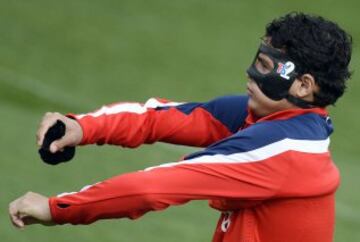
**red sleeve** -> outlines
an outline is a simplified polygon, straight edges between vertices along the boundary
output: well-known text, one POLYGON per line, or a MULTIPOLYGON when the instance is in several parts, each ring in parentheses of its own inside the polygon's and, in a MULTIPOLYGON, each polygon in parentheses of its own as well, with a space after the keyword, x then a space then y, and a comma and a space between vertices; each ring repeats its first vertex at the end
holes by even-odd
POLYGON ((171 102, 161 99, 150 98, 145 104, 137 103, 118 103, 103 107, 95 112, 77 115, 69 115, 78 121, 82 128, 84 134, 81 144, 111 144, 120 145, 126 147, 136 147, 145 143, 152 143, 159 141, 176 144, 204 147, 209 145, 228 136, 237 131, 244 121, 247 112, 246 107, 247 100, 246 97, 240 97, 235 101, 228 97, 211 101, 207 103, 179 103, 171 102), (233 103, 238 103, 236 107, 233 103), (232 112, 227 110, 231 108, 232 112))
POLYGON ((256 182, 251 176, 251 170, 256 168, 245 165, 238 166, 230 165, 185 165, 158 168, 148 171, 141 171, 117 176, 94 185, 80 192, 58 197, 53 197, 49 199, 52 217, 54 221, 59 224, 69 223, 76 224, 88 224, 100 219, 117 218, 121 218, 125 217, 133 219, 137 218, 150 211, 162 210, 172 205, 179 205, 191 201, 189 200, 234 198, 245 197, 260 200, 273 196, 278 188, 282 178, 272 179, 276 176, 269 174, 269 178, 264 176, 262 180, 256 182), (239 169, 237 172, 241 170, 245 173, 242 178, 231 169, 239 169))

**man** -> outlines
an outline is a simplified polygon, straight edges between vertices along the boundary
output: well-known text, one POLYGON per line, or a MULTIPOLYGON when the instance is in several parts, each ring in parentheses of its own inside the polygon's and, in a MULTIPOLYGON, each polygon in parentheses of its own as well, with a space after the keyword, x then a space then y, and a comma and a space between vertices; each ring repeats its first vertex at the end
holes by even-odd
POLYGON ((66 133, 64 137, 52 143, 49 149, 54 153, 68 146, 91 144, 112 144, 135 148, 141 144, 159 141, 208 148, 187 156, 180 162, 169 163, 136 172, 121 175, 85 188, 79 192, 48 198, 36 193, 28 193, 10 204, 9 211, 13 225, 21 228, 28 224, 37 223, 48 225, 69 223, 74 224, 88 224, 100 219, 129 217, 134 220, 149 211, 165 209, 169 206, 183 204, 191 200, 205 199, 210 201, 210 206, 222 212, 213 238, 214 242, 236 242, 240 241, 261 242, 329 242, 333 240, 334 222, 334 195, 339 183, 339 173, 331 158, 328 148, 330 135, 333 129, 325 107, 333 104, 344 93, 346 80, 350 77, 348 67, 351 57, 351 37, 334 23, 319 17, 296 13, 291 13, 270 23, 253 62, 248 70, 247 96, 228 96, 218 98, 206 103, 178 103, 155 99, 151 99, 144 104, 132 103, 120 103, 104 107, 92 113, 64 116, 58 113, 47 113, 41 122, 37 137, 39 146, 43 143, 45 133, 58 119, 66 123, 66 133))

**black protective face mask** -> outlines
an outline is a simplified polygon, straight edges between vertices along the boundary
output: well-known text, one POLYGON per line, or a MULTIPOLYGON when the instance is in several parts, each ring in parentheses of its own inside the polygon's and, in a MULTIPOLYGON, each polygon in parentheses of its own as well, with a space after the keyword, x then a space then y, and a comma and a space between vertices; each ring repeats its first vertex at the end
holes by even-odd
POLYGON ((289 96, 288 92, 290 87, 296 78, 298 74, 296 72, 296 66, 294 62, 284 53, 276 49, 271 47, 264 44, 261 44, 258 51, 252 64, 248 69, 247 72, 250 78, 254 80, 265 95, 271 99, 278 101, 289 96), (256 68, 256 61, 260 53, 267 55, 273 63, 274 68, 266 73, 262 72, 256 68))

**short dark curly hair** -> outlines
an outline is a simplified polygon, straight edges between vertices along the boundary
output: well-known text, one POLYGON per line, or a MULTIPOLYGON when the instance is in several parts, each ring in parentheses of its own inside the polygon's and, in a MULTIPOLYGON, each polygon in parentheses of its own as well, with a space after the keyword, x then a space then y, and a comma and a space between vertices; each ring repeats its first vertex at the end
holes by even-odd
POLYGON ((277 48, 285 49, 286 53, 297 65, 297 71, 300 75, 308 73, 313 76, 320 90, 315 95, 314 105, 322 107, 335 104, 338 98, 342 96, 346 88, 346 81, 352 76, 348 66, 351 59, 352 45, 352 37, 342 29, 335 23, 318 16, 295 12, 293 12, 274 20, 266 26, 266 37, 270 37, 271 45, 277 48))

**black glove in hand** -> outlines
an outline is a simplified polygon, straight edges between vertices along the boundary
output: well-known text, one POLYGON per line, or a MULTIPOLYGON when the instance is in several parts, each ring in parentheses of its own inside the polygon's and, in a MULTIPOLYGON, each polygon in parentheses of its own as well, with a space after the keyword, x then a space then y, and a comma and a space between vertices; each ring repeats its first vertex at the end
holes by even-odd
POLYGON ((41 147, 38 151, 40 155, 42 160, 47 164, 56 165, 62 162, 66 162, 70 160, 74 157, 75 153, 75 147, 65 147, 63 151, 59 151, 55 153, 51 153, 50 150, 50 146, 52 142, 61 138, 65 135, 66 128, 64 123, 62 121, 58 120, 57 121, 52 127, 50 127, 45 135, 43 143, 41 147))

